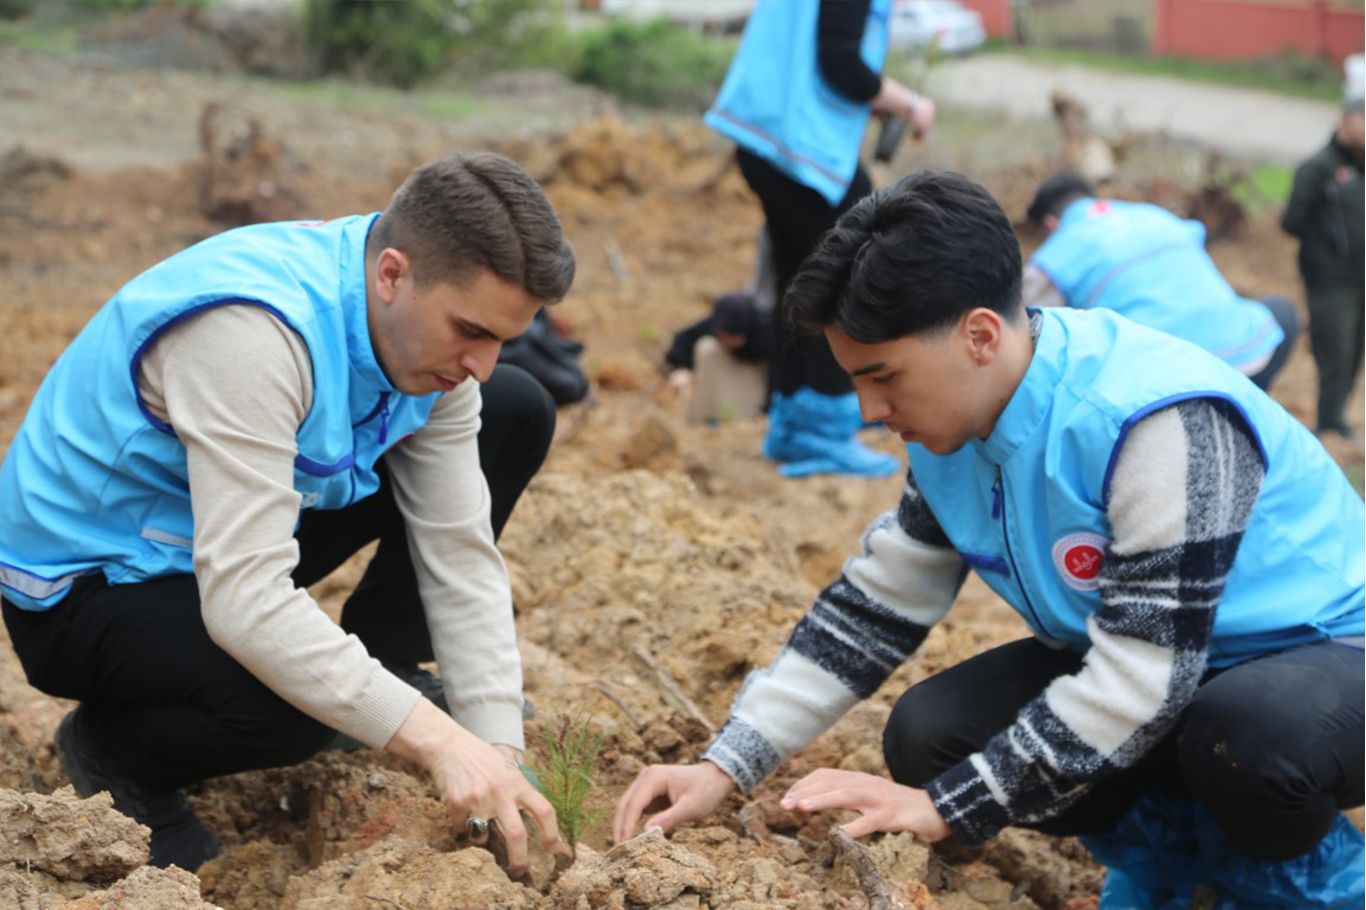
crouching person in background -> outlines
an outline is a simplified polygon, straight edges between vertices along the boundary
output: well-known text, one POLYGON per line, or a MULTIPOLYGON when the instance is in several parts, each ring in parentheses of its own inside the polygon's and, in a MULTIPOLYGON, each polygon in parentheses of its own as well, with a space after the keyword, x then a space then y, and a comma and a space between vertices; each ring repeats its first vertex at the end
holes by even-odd
POLYGON ((879 687, 949 610, 967 570, 974 571, 1030 624, 1034 636, 987 651, 918 683, 901 696, 883 733, 890 778, 826 768, 798 781, 782 799, 788 810, 854 810, 850 836, 907 830, 928 843, 952 836, 975 846, 1014 824, 1081 839, 1109 869, 1101 907, 1185 906, 1203 888, 1231 907, 1359 907, 1363 899, 1363 838, 1340 810, 1363 804, 1363 562, 1366 522, 1361 499, 1312 433, 1235 369, 1196 346, 1105 311, 1022 307, 1020 250, 1007 216, 985 190, 957 174, 921 172, 854 204, 823 239, 787 291, 785 305, 795 325, 823 333, 856 387, 865 421, 879 421, 907 443, 910 464, 901 502, 866 531, 862 548, 802 619, 772 665, 752 676, 736 698, 728 722, 697 765, 647 767, 618 802, 613 836, 625 840, 643 823, 668 829, 714 812, 731 792, 748 790, 879 687), (1159 362, 1181 362, 1181 371, 1146 368, 1159 362))

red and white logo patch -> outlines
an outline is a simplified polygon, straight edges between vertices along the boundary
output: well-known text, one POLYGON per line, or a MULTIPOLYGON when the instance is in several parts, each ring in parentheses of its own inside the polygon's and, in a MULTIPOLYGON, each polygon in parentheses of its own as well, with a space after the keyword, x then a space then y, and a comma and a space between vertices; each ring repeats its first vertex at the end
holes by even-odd
POLYGON ((1098 586, 1098 576, 1107 539, 1095 533, 1085 532, 1066 536, 1056 542, 1052 551, 1053 563, 1063 581, 1070 587, 1079 591, 1095 591, 1098 586))

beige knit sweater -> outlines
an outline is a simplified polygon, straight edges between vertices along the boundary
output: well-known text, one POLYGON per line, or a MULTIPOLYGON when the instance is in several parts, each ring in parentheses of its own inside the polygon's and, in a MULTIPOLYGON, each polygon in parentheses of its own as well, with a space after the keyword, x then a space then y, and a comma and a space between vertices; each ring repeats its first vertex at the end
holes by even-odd
MULTIPOLYGON (((316 719, 379 749, 389 741, 421 697, 417 691, 381 667, 356 637, 345 634, 291 578, 299 556, 295 532, 301 500, 292 483, 297 430, 309 410, 312 396, 311 359, 300 337, 259 307, 230 305, 209 310, 164 334, 141 361, 140 388, 151 410, 174 428, 186 447, 194 524, 194 563, 206 626, 214 641, 284 699, 316 719)), ((492 538, 489 495, 476 452, 481 399, 477 383, 469 380, 439 400, 426 427, 401 442, 386 455, 399 507, 405 517, 420 591, 449 703, 456 721, 486 741, 523 748, 521 676, 506 568, 492 538)))

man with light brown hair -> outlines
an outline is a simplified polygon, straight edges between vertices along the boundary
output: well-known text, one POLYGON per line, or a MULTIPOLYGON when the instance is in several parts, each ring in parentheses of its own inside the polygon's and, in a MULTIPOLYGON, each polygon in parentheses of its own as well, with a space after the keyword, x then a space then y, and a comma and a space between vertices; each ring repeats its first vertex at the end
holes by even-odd
POLYGON ((188 805, 182 787, 205 778, 304 761, 342 734, 416 762, 429 772, 456 821, 478 842, 500 824, 515 876, 527 863, 525 810, 537 819, 548 848, 556 842, 555 812, 521 774, 523 700, 508 575, 494 541, 544 457, 554 429, 554 405, 538 384, 519 369, 496 365, 501 344, 524 330, 540 306, 562 300, 574 279, 575 257, 542 190, 517 164, 498 155, 451 155, 414 170, 385 211, 310 223, 255 224, 211 237, 133 278, 99 311, 48 373, 0 469, 0 588, 6 625, 31 684, 52 695, 80 701, 56 732, 57 754, 81 796, 108 789, 117 808, 151 828, 151 863, 194 869, 218 852, 217 840, 188 805), (305 590, 375 539, 379 548, 335 624, 305 590), (436 657, 440 681, 418 666, 436 657))

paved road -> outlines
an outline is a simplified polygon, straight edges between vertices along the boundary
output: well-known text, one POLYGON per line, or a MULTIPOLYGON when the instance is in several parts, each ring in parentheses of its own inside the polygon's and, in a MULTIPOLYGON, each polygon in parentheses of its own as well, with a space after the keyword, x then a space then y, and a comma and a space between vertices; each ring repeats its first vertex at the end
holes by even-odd
POLYGON ((1143 132, 1165 131, 1172 138, 1218 149, 1229 155, 1255 161, 1296 163, 1321 147, 1336 124, 1340 111, 1333 103, 1287 97, 1253 90, 1199 84, 1160 77, 1132 75, 1072 65, 1043 64, 990 53, 943 62, 930 71, 924 92, 940 104, 999 111, 1012 118, 1051 117, 1049 98, 1054 89, 1061 88, 1089 107, 1093 129, 1110 136, 1128 129, 1143 132))

